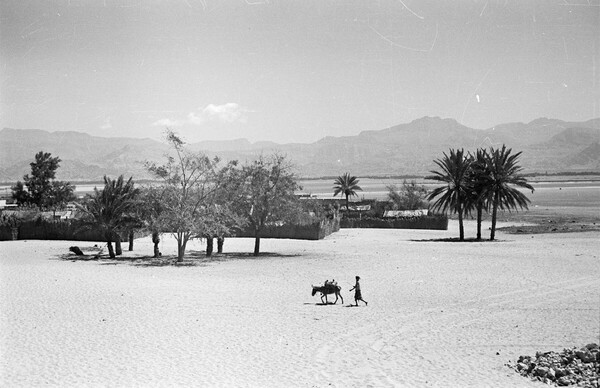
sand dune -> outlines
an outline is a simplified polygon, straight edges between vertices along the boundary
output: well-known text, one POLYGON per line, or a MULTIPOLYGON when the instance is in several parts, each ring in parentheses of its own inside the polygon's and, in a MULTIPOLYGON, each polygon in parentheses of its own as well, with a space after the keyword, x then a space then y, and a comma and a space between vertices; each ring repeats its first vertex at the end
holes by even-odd
MULTIPOLYGON (((216 256, 214 261, 183 267, 142 265, 146 262, 84 261, 73 262, 62 259, 73 241, 21 241, 0 243, 0 381, 3 386, 112 386, 343 387, 428 386, 451 387, 538 387, 504 365, 522 354, 534 354, 538 350, 555 350, 600 341, 600 267, 598 233, 531 235, 499 235, 499 242, 465 243, 422 241, 456 236, 456 225, 452 222, 449 231, 345 229, 321 241, 263 240, 262 251, 271 253, 256 259, 240 255, 253 250, 252 239, 227 239, 224 251, 238 255, 216 256), (335 277, 343 289, 344 304, 321 306, 319 298, 310 296, 311 286, 335 277), (346 307, 352 300, 351 287, 356 274, 360 275, 364 295, 369 307, 346 307)), ((126 257, 152 254, 151 241, 140 238, 133 253, 126 252, 126 257)), ((173 241, 167 238, 160 248, 166 256, 177 251, 173 241)), ((194 242, 189 251, 203 251, 203 245, 194 242)), ((474 235, 474 224, 467 223, 467 235, 474 235)), ((93 243, 78 243, 86 251, 93 243)))

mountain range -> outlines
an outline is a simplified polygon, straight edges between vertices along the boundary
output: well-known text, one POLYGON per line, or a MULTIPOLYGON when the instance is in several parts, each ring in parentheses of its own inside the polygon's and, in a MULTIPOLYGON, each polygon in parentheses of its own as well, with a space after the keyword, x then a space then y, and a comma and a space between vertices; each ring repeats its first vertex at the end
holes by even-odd
MULTIPOLYGON (((525 172, 600 172, 600 118, 579 122, 567 122, 555 119, 542 118, 526 123, 507 123, 483 130, 466 127, 455 120, 435 117, 425 117, 411 122, 380 130, 364 131, 355 136, 325 137, 313 143, 300 143, 280 144, 269 142, 252 143, 245 139, 226 141, 206 141, 187 145, 191 151, 203 151, 211 156, 217 155, 226 160, 250 160, 261 154, 279 153, 287 156, 301 177, 337 176, 347 172, 359 176, 380 176, 425 175, 435 168, 434 160, 439 158, 452 147, 473 150, 479 148, 500 147, 504 144, 515 152, 522 151, 520 163, 525 172)), ((164 161, 169 149, 166 143, 149 139, 96 137, 81 132, 67 131, 50 132, 37 129, 15 129, 5 128, 0 131, 0 182, 15 182, 30 172, 30 163, 38 151, 42 150, 62 159, 57 174, 58 179, 76 182, 101 180, 103 174, 114 177, 121 174, 139 179, 151 178, 144 169, 144 161, 164 161)))

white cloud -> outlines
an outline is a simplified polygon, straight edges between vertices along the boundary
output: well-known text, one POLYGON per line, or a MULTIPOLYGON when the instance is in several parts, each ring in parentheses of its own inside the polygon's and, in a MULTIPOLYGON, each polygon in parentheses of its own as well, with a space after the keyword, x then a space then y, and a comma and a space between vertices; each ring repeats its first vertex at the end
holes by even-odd
POLYGON ((187 117, 187 123, 195 125, 199 125, 203 124, 206 120, 202 115, 198 115, 194 112, 190 112, 187 117))
POLYGON ((179 120, 173 120, 168 118, 164 118, 154 122, 152 125, 155 126, 175 127, 176 127, 184 124, 185 123, 179 120))
POLYGON ((236 103, 225 103, 227 104, 219 105, 210 104, 205 108, 203 109, 202 113, 206 116, 212 120, 215 120, 227 123, 232 123, 238 121, 244 123, 247 121, 247 115, 246 117, 247 110, 236 103))
POLYGON ((162 126, 173 127, 187 125, 201 126, 208 121, 219 122, 229 124, 237 122, 246 124, 247 120, 247 113, 252 111, 245 108, 236 103, 226 103, 221 105, 210 104, 205 107, 189 113, 188 114, 185 119, 178 119, 164 118, 156 121, 151 125, 156 126, 162 126))

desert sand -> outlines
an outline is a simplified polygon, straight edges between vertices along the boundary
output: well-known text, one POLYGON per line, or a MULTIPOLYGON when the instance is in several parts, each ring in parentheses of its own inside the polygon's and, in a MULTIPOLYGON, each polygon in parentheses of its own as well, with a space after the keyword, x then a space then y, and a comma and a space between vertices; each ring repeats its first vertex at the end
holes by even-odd
MULTIPOLYGON (((177 386, 244 387, 543 387, 522 377, 505 365, 522 355, 600 342, 600 236, 598 232, 535 235, 498 233, 496 242, 444 242, 428 240, 458 236, 456 223, 451 221, 449 231, 344 229, 320 241, 262 240, 262 257, 246 256, 254 248, 252 239, 226 239, 224 255, 203 261, 204 246, 198 241, 187 248, 196 266, 151 266, 147 260, 68 261, 68 246, 78 245, 85 251, 92 251, 94 243, 62 241, 0 241, 0 386, 118 387, 177 386), (311 297, 311 286, 333 278, 341 285, 345 304, 321 305, 318 296, 311 297), (368 306, 346 307, 354 301, 349 290, 358 274, 368 306)), ((151 241, 147 238, 135 240, 135 252, 125 252, 125 258, 152 255, 151 241)), ((175 255, 176 245, 166 235, 160 247, 164 255, 175 255)), ((474 223, 467 222, 467 237, 474 236, 474 223)))

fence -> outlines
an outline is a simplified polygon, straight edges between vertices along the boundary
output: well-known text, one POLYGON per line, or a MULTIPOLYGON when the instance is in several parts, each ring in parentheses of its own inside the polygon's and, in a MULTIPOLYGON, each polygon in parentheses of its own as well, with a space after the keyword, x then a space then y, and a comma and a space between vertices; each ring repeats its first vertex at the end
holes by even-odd
MULTIPOLYGON (((18 227, 4 226, 0 226, 0 241, 13 240, 13 230, 17 230, 16 239, 23 240, 64 240, 87 241, 96 241, 101 242, 105 241, 102 232, 98 230, 83 228, 82 223, 75 220, 63 221, 23 221, 18 227)), ((120 237, 123 242, 129 241, 126 234, 120 237)))
MULTIPOLYGON (((13 239, 24 240, 62 240, 91 241, 104 242, 105 240, 101 231, 92 229, 93 230, 83 228, 83 224, 77 220, 61 221, 24 221, 17 227, 13 228, 9 226, 0 226, 0 241, 13 240, 13 239), (15 237, 12 236, 15 229, 17 231, 15 237)), ((312 224, 302 225, 287 225, 266 227, 261 233, 261 238, 285 238, 294 239, 317 240, 322 239, 326 236, 339 230, 340 228, 340 221, 338 216, 331 219, 326 219, 312 224)), ((246 229, 236 233, 235 237, 254 237, 254 231, 251 229, 246 229)), ((128 236, 125 234, 121 236, 122 242, 128 242, 128 236)))
MULTIPOLYGON (((311 224, 303 225, 292 225, 286 224, 279 226, 268 226, 263 229, 260 234, 260 238, 283 238, 292 239, 315 240, 319 240, 339 230, 340 228, 340 221, 339 217, 334 217, 331 219, 326 219, 311 224)), ((254 231, 250 228, 246 228, 246 229, 239 231, 234 235, 237 237, 255 237, 254 231)))
POLYGON ((351 218, 343 218, 340 222, 340 228, 384 228, 407 229, 423 229, 446 230, 448 229, 448 218, 443 215, 429 215, 427 216, 387 219, 368 217, 362 217, 361 219, 351 218))

